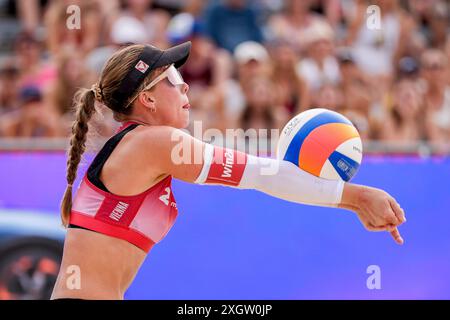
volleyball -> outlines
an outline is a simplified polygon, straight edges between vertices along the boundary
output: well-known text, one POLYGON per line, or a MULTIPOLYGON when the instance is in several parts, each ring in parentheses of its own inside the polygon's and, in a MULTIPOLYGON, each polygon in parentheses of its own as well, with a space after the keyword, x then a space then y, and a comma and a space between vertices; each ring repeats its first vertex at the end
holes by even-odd
POLYGON ((277 158, 285 160, 293 163, 303 170, 319 177, 332 180, 339 180, 350 181, 355 175, 362 161, 362 144, 360 136, 354 125, 344 116, 336 112, 323 108, 316 108, 302 112, 290 120, 283 129, 280 136, 277 147, 277 158))

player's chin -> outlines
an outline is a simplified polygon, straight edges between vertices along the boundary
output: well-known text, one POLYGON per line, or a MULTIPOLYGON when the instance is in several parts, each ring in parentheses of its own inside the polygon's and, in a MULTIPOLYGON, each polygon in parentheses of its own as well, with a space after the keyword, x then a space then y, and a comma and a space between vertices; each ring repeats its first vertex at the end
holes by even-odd
POLYGON ((185 112, 185 114, 180 115, 180 117, 178 121, 178 128, 187 128, 189 125, 190 117, 188 112, 185 112))

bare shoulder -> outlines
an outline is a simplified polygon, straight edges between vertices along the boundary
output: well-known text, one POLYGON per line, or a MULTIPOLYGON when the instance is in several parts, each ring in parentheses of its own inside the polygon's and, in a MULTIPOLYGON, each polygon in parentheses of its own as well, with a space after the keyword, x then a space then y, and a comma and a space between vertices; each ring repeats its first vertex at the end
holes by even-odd
POLYGON ((148 149, 148 148, 162 150, 166 148, 170 148, 173 144, 173 143, 178 141, 180 136, 185 137, 190 136, 182 130, 169 126, 142 126, 135 134, 133 138, 133 142, 136 146, 148 149))
POLYGON ((168 126, 149 126, 140 128, 135 133, 130 142, 129 147, 135 151, 133 154, 133 161, 140 164, 138 166, 144 166, 150 162, 152 165, 152 170, 160 174, 170 174, 177 178, 190 182, 195 180, 201 170, 202 162, 203 142, 193 137, 188 133, 183 130, 168 126), (200 160, 195 161, 197 155, 200 160))
POLYGON ((170 174, 168 166, 170 162, 171 152, 172 148, 171 141, 173 135, 180 130, 167 126, 142 126, 137 127, 125 135, 120 145, 116 148, 103 169, 103 182, 108 185, 109 189, 118 194, 136 194, 149 187, 148 182, 157 180, 161 175, 170 174), (125 174, 123 168, 127 168, 126 172, 126 176, 133 179, 133 186, 127 185, 125 190, 121 190, 121 185, 115 185, 115 182, 124 180, 121 175, 125 174))
POLYGON ((129 147, 133 149, 134 153, 137 157, 141 156, 148 160, 151 160, 156 166, 160 161, 162 165, 166 163, 171 159, 172 152, 176 146, 187 142, 187 145, 191 145, 193 137, 182 130, 168 126, 141 126, 140 128, 136 128, 135 132, 130 140, 129 147))

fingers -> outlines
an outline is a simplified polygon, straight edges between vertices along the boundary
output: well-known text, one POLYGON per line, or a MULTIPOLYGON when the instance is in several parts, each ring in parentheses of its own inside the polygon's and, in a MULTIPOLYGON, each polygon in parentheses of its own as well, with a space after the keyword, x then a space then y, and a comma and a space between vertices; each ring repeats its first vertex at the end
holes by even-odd
POLYGON ((391 198, 390 198, 389 202, 390 202, 392 210, 399 221, 399 224, 406 222, 406 219, 404 211, 400 206, 395 199, 391 198))
POLYGON ((404 241, 399 232, 397 228, 394 228, 390 233, 396 242, 397 244, 401 245, 405 242, 404 241))
MULTIPOLYGON (((394 198, 389 197, 385 203, 385 206, 382 212, 379 216, 374 217, 374 225, 378 226, 382 225, 389 226, 394 226, 392 227, 398 226, 406 221, 404 214, 404 212, 394 198)), ((386 229, 390 231, 389 228, 386 229)))
POLYGON ((385 226, 374 226, 373 224, 369 223, 366 225, 366 229, 370 231, 377 232, 386 231, 387 227, 385 226))
POLYGON ((370 231, 377 232, 384 231, 388 231, 391 235, 397 244, 402 245, 404 244, 404 240, 400 234, 397 227, 396 226, 391 224, 383 226, 375 226, 370 223, 366 225, 366 228, 370 231))

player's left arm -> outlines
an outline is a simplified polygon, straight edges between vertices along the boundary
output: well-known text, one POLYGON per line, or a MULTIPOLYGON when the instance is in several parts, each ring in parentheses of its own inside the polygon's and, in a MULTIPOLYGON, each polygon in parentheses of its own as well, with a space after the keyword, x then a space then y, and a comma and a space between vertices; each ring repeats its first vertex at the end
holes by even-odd
POLYGON ((404 212, 395 199, 383 190, 349 183, 339 180, 329 180, 317 177, 306 172, 290 162, 283 160, 257 157, 236 151, 205 144, 204 149, 204 163, 200 174, 194 182, 202 184, 218 184, 231 186, 244 189, 254 189, 281 199, 304 204, 328 207, 339 207, 349 209, 357 213, 360 220, 368 231, 389 231, 394 239, 399 244, 403 244, 403 239, 396 227, 406 221, 404 212))
POLYGON ((187 182, 199 184, 213 184, 244 189, 254 189, 281 199, 304 204, 324 206, 333 206, 337 207, 340 203, 344 185, 343 181, 323 179, 312 175, 302 170, 290 162, 282 160, 258 157, 234 150, 211 145, 195 138, 180 130, 168 127, 152 128, 149 139, 149 157, 152 157, 152 166, 158 167, 161 174, 169 174, 176 178, 187 182))
POLYGON ((163 130, 157 141, 158 164, 163 171, 183 181, 200 184, 214 184, 244 189, 254 189, 284 200, 310 205, 345 208, 356 212, 363 225, 370 231, 390 231, 395 240, 399 243, 403 242, 396 227, 405 221, 404 212, 390 195, 379 189, 347 183, 340 180, 329 180, 317 177, 302 170, 290 162, 283 160, 257 157, 234 150, 218 147, 203 142, 177 129, 170 128, 163 130))

